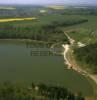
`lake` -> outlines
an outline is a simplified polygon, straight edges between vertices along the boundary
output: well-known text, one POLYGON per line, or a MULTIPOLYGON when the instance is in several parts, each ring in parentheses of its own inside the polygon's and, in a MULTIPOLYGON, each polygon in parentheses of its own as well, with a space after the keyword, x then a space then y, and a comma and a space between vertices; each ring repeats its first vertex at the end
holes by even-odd
POLYGON ((32 49, 34 48, 27 48, 25 44, 25 43, 14 42, 4 41, 0 41, 0 82, 9 81, 15 82, 19 82, 27 85, 32 83, 44 83, 50 85, 54 85, 63 86, 73 91, 79 92, 79 91, 83 93, 85 96, 89 96, 93 95, 93 89, 91 85, 87 79, 83 76, 72 70, 70 70, 66 69, 66 67, 64 63, 64 59, 63 56, 38 56, 38 55, 36 56, 31 53, 33 53, 32 50, 34 51, 36 51, 32 49))

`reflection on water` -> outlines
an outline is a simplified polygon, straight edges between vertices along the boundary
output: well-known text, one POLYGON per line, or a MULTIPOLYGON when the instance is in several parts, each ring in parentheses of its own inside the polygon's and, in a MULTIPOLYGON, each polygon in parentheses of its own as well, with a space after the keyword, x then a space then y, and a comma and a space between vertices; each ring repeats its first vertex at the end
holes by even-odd
POLYGON ((56 44, 52 49, 53 43, 45 43, 45 42, 43 43, 39 42, 41 43, 31 42, 26 42, 26 48, 30 48, 31 49, 30 54, 32 56, 62 56, 63 49, 61 45, 59 44, 56 44), (60 45, 60 48, 59 46, 60 45))

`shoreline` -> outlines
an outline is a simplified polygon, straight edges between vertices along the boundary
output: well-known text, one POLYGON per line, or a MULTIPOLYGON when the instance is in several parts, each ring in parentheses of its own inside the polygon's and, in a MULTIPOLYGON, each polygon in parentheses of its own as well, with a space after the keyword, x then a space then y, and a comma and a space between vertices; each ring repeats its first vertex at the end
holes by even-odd
POLYGON ((0 43, 2 41, 12 41, 25 42, 33 42, 46 43, 55 43, 53 42, 49 42, 36 40, 28 39, 0 39, 0 43))
MULTIPOLYGON (((77 65, 75 60, 74 59, 75 63, 75 64, 72 64, 71 61, 71 59, 68 60, 68 58, 66 56, 68 52, 69 51, 71 46, 74 44, 75 40, 70 37, 65 31, 64 33, 67 37, 70 43, 71 44, 63 44, 63 46, 62 46, 64 49, 64 60, 67 62, 70 62, 65 64, 67 64, 69 69, 71 68, 72 69, 76 71, 82 75, 83 75, 90 78, 97 84, 97 75, 93 74, 90 73, 85 70, 79 66, 77 65), (69 46, 66 46, 67 45, 69 46), (69 61, 69 60, 70 60, 70 61, 69 61)), ((69 58, 70 58, 70 57, 69 56, 69 58)))
MULTIPOLYGON (((93 98, 97 99, 97 75, 91 74, 83 69, 84 69, 78 66, 73 66, 71 62, 72 62, 71 59, 68 60, 68 58, 67 58, 68 55, 67 54, 70 49, 69 46, 68 46, 68 50, 66 45, 68 45, 68 44, 65 44, 63 47, 64 48, 64 53, 63 52, 64 60, 65 60, 65 63, 67 65, 67 68, 68 70, 73 70, 81 75, 87 79, 87 81, 89 81, 91 85, 93 87, 93 91, 95 92, 93 94, 94 94, 93 98), (66 50, 66 51, 65 50, 66 50)), ((94 100, 94 99, 91 99, 94 100)), ((70 57, 69 58, 70 58, 70 57)))
POLYGON ((75 40, 73 39, 65 32, 65 34, 67 37, 70 43, 70 44, 62 44, 65 46, 62 46, 64 49, 63 57, 64 55, 65 64, 67 64, 67 68, 70 69, 74 70, 75 71, 81 75, 82 75, 87 78, 87 79, 91 84, 93 88, 94 93, 94 97, 93 98, 97 99, 97 75, 96 74, 92 74, 87 71, 86 70, 82 68, 78 65, 77 64, 76 60, 74 58, 72 52, 73 54, 72 49, 73 48, 69 48, 74 44, 75 40), (65 63, 68 62, 70 63, 65 63), (65 45, 69 45, 67 46, 65 45), (66 48, 68 47, 68 49, 66 48), (70 55, 67 55, 68 54, 70 55))
MULTIPOLYGON (((64 53, 63 54, 64 55, 64 60, 66 61, 64 63, 68 65, 68 69, 72 69, 78 72, 78 73, 80 73, 81 75, 84 75, 84 76, 88 77, 93 80, 97 84, 97 75, 94 74, 91 74, 78 66, 74 66, 73 68, 72 65, 69 60, 69 62, 66 56, 68 52, 70 50, 70 45, 69 44, 66 44, 64 45, 64 44, 62 46, 64 48, 64 53)), ((0 43, 1 41, 18 41, 18 42, 44 42, 44 43, 50 43, 50 42, 45 42, 45 41, 31 40, 31 39, 0 39, 0 43)), ((52 43, 52 42, 51 42, 52 43)))

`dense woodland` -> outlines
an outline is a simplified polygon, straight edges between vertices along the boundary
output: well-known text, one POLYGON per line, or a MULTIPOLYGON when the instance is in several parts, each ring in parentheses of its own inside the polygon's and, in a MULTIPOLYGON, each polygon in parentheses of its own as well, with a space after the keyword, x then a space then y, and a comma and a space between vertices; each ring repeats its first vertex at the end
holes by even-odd
POLYGON ((88 9, 88 7, 84 8, 85 7, 81 8, 80 7, 78 8, 73 8, 65 10, 62 14, 64 15, 64 14, 68 15, 66 14, 71 15, 97 15, 97 8, 93 7, 95 8, 90 7, 92 8, 89 7, 88 9))
POLYGON ((78 61, 81 66, 87 68, 91 69, 93 73, 97 74, 97 43, 93 44, 91 44, 86 46, 82 48, 75 49, 74 53, 77 61, 78 61))
POLYGON ((32 83, 32 85, 28 88, 23 86, 19 84, 13 84, 9 82, 6 82, 0 85, 0 100, 61 100, 59 99, 64 100, 85 100, 81 93, 74 93, 63 87, 57 86, 49 86, 42 84, 40 84, 36 85, 32 83))

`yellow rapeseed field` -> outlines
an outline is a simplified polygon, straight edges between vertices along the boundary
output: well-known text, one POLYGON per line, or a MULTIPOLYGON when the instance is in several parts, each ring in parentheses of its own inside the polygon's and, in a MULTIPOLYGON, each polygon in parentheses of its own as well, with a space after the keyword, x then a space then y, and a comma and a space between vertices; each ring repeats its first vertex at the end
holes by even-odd
POLYGON ((38 18, 34 17, 31 17, 33 18, 10 18, 4 19, 0 19, 0 22, 6 22, 17 21, 30 20, 34 20, 38 18))

